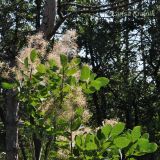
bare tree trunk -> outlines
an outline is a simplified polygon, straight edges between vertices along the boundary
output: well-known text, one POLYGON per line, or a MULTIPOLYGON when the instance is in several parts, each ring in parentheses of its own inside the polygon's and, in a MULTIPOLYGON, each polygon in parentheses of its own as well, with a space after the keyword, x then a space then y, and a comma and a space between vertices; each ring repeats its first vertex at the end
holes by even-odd
POLYGON ((17 124, 18 104, 16 100, 16 97, 15 92, 10 90, 10 91, 7 92, 6 99, 6 160, 18 160, 18 129, 17 124))
POLYGON ((52 33, 54 29, 55 23, 56 11, 57 5, 56 0, 46 0, 45 6, 44 9, 43 17, 42 22, 40 29, 40 31, 42 31, 44 33, 45 39, 49 40, 52 36, 52 33))
POLYGON ((40 27, 40 21, 41 17, 40 19, 41 13, 41 6, 42 0, 35 0, 36 6, 36 29, 37 31, 40 27))
MULTIPOLYGON (((131 109, 132 105, 130 103, 129 97, 129 93, 128 89, 129 85, 129 76, 130 72, 129 63, 129 55, 130 51, 129 44, 130 46, 129 41, 129 29, 127 26, 124 37, 125 41, 125 46, 126 48, 124 58, 124 62, 125 66, 124 71, 124 75, 123 79, 124 79, 125 90, 127 94, 126 99, 126 109, 125 113, 126 119, 126 127, 128 128, 132 128, 132 107, 131 109)), ((129 24, 129 19, 128 15, 129 11, 129 7, 127 6, 126 5, 127 15, 126 20, 126 24, 129 24)), ((126 3, 127 4, 129 4, 129 1, 127 0, 126 3)))
POLYGON ((41 139, 39 139, 35 133, 33 134, 33 138, 35 153, 35 160, 40 160, 41 159, 41 155, 42 145, 41 139))

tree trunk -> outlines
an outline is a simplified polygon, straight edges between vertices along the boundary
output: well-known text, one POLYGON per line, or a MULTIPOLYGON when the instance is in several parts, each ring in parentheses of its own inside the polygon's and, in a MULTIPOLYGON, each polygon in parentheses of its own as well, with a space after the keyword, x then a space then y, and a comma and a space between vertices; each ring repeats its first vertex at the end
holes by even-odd
POLYGON ((46 0, 45 6, 44 9, 43 17, 42 22, 40 29, 40 31, 44 33, 44 35, 45 39, 49 40, 52 36, 52 33, 54 29, 55 23, 56 11, 57 5, 56 0, 46 0))
POLYGON ((40 21, 41 17, 40 19, 41 13, 41 5, 42 1, 41 0, 37 0, 35 1, 36 5, 36 29, 37 31, 40 27, 40 21))
POLYGON ((102 125, 103 118, 102 117, 101 109, 98 102, 98 97, 96 93, 93 93, 92 97, 93 95, 93 101, 96 108, 96 116, 97 124, 98 126, 102 125))
POLYGON ((41 158, 41 157, 42 143, 40 139, 39 139, 35 133, 33 135, 33 139, 35 151, 35 160, 40 160, 41 158))
POLYGON ((11 91, 7 91, 6 100, 6 160, 18 160, 18 131, 17 122, 18 104, 16 100, 16 96, 15 92, 10 90, 11 91))

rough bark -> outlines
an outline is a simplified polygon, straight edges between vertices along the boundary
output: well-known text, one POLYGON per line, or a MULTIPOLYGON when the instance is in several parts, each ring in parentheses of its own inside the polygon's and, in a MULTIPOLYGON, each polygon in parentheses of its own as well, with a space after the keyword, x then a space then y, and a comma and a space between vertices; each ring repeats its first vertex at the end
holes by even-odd
POLYGON ((0 104, 0 118, 4 125, 5 125, 5 117, 4 110, 0 104))
POLYGON ((6 101, 6 160, 18 160, 18 135, 17 118, 18 108, 18 104, 16 100, 16 96, 15 92, 10 90, 10 91, 7 92, 6 101))
MULTIPOLYGON (((96 114, 97 124, 100 125, 101 125, 103 120, 101 107, 98 102, 98 94, 97 93, 93 93, 92 97, 93 95, 93 101, 96 108, 96 114)), ((95 61, 94 54, 92 47, 89 43, 88 46, 88 47, 91 58, 91 64, 93 68, 93 72, 96 73, 97 73, 97 69, 95 65, 95 61)))
POLYGON ((40 160, 41 159, 41 155, 42 143, 40 139, 39 139, 35 133, 33 135, 33 139, 35 151, 35 160, 40 160))
POLYGON ((36 6, 36 29, 38 30, 40 27, 40 22, 41 10, 41 6, 42 0, 35 0, 36 6))
POLYGON ((52 36, 52 33, 54 29, 55 23, 56 11, 57 5, 56 0, 46 0, 46 1, 44 9, 43 17, 41 26, 40 27, 40 31, 44 33, 45 39, 49 40, 52 36))
MULTIPOLYGON (((126 117, 126 127, 128 128, 132 128, 132 110, 131 106, 132 107, 129 100, 129 94, 128 90, 129 84, 129 73, 130 75, 129 62, 130 51, 129 44, 129 29, 127 26, 124 37, 125 39, 125 45, 126 49, 124 57, 124 62, 125 66, 124 71, 124 76, 123 76, 126 93, 127 94, 126 98, 126 102, 127 102, 129 103, 125 105, 126 107, 125 115, 126 117)), ((129 24, 129 18, 127 15, 126 19, 127 17, 126 21, 126 24, 129 24)), ((129 11, 129 7, 127 6, 126 5, 127 14, 128 16, 129 11)), ((125 2, 128 4, 129 2, 130 1, 125 2)))
POLYGON ((98 97, 96 93, 93 93, 92 97, 93 95, 93 101, 96 108, 96 116, 97 124, 98 126, 102 125, 102 120, 103 122, 102 116, 101 109, 98 102, 98 97))

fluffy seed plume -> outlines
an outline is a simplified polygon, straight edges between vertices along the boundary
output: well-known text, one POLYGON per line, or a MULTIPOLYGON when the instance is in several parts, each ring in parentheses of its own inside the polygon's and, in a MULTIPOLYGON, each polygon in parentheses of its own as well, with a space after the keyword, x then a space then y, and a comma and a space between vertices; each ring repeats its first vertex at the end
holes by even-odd
POLYGON ((70 30, 66 32, 59 41, 57 41, 53 47, 52 53, 51 51, 48 55, 48 59, 52 59, 56 60, 58 66, 61 67, 60 60, 60 54, 66 54, 69 58, 76 57, 77 55, 77 48, 76 39, 77 39, 76 35, 76 31, 74 30, 70 30))
POLYGON ((109 119, 105 119, 102 123, 103 125, 107 125, 108 124, 112 126, 113 126, 118 123, 118 120, 117 119, 113 119, 107 120, 109 119))
MULTIPOLYGON (((29 64, 32 69, 32 73, 35 73, 36 72, 36 68, 38 64, 39 64, 41 59, 43 59, 46 53, 46 48, 48 43, 43 39, 43 34, 41 33, 37 33, 36 35, 30 36, 28 38, 28 46, 26 47, 21 51, 17 57, 17 70, 21 70, 27 75, 28 75, 31 73, 27 71, 29 70, 25 68, 24 63, 25 59, 28 58, 28 60, 29 64), (30 59, 30 53, 35 49, 36 49, 38 56, 38 57, 33 64, 30 59)), ((21 77, 21 76, 18 71, 17 75, 18 79, 21 77)))
POLYGON ((79 107, 84 108, 85 108, 87 104, 86 103, 86 98, 83 93, 81 88, 79 87, 75 87, 77 88, 73 88, 71 92, 65 97, 64 102, 64 111, 61 116, 62 117, 65 119, 70 120, 74 117, 74 113, 75 109, 79 107))

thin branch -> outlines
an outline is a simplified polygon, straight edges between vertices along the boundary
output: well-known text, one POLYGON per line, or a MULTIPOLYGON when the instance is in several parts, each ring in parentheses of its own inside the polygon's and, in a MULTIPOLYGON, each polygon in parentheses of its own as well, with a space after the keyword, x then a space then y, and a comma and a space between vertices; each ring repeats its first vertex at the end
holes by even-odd
POLYGON ((66 19, 68 17, 64 16, 66 17, 60 18, 58 19, 54 27, 52 33, 47 37, 51 37, 50 38, 55 34, 58 29, 66 19))
POLYGON ((132 4, 139 2, 139 0, 135 0, 137 1, 134 1, 130 3, 119 6, 107 7, 109 8, 102 9, 98 9, 92 8, 84 10, 70 11, 72 12, 67 15, 66 16, 66 17, 70 17, 70 16, 83 14, 92 13, 94 14, 99 13, 105 12, 111 10, 120 8, 125 7, 130 5, 134 5, 132 4))
MULTIPOLYGON (((75 6, 81 8, 94 9, 99 9, 108 7, 112 5, 117 5, 122 4, 127 2, 123 1, 125 0, 113 3, 106 4, 106 5, 92 6, 85 5, 73 3, 62 3, 61 6, 75 6)), ((135 1, 131 3, 139 2, 139 0, 135 1)), ((117 7, 119 7, 118 5, 117 7)))

